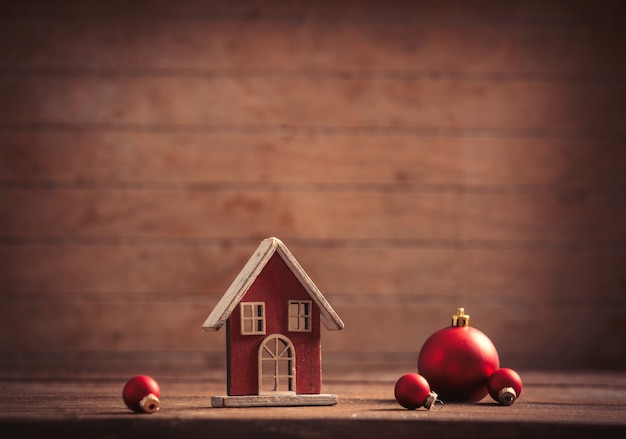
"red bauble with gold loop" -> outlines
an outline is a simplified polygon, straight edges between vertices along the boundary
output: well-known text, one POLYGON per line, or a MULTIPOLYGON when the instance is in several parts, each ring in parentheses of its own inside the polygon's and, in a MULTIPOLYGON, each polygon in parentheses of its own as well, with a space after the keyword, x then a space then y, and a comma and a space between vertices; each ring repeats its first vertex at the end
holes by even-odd
POLYGON ((439 396, 442 401, 461 402, 475 402, 484 398, 488 393, 487 383, 489 378, 499 367, 499 356, 493 343, 484 333, 477 329, 469 326, 469 315, 464 314, 464 308, 459 308, 456 315, 452 316, 452 325, 436 332, 429 337, 423 345, 418 357, 418 372, 429 382, 430 386, 439 396))

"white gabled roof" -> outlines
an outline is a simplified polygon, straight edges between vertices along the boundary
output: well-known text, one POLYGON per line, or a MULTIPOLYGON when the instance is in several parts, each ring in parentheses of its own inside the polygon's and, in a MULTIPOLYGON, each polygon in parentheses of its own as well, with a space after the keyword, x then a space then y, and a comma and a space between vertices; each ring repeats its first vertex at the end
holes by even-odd
POLYGON ((217 304, 202 326, 203 331, 217 331, 224 325, 231 314, 274 253, 277 252, 311 297, 318 306, 320 310, 321 321, 328 330, 343 330, 344 324, 340 318, 288 249, 278 238, 271 237, 262 241, 259 246, 217 304))

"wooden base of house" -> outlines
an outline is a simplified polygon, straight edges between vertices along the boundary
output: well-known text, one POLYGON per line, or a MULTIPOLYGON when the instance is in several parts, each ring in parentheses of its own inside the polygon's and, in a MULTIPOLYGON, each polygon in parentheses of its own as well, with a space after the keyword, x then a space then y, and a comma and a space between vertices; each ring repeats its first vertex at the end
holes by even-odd
POLYGON ((211 406, 219 408, 242 407, 275 407, 298 406, 330 406, 338 404, 338 395, 330 394, 280 394, 278 395, 255 395, 233 396, 215 396, 211 398, 211 406))

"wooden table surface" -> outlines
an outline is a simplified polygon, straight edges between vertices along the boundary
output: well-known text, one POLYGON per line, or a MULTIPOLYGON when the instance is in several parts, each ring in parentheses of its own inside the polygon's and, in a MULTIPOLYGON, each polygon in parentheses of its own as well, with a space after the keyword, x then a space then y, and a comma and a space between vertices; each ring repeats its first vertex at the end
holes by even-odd
POLYGON ((467 437, 495 438, 575 436, 580 437, 623 437, 626 432, 626 372, 552 372, 520 371, 525 384, 522 394, 512 407, 498 406, 487 397, 477 404, 445 403, 440 410, 405 410, 393 400, 393 386, 401 371, 358 373, 333 372, 325 374, 323 391, 339 395, 339 405, 330 407, 254 408, 211 408, 209 397, 225 393, 222 372, 199 372, 195 374, 188 371, 177 375, 174 371, 157 378, 162 388, 162 409, 153 415, 135 414, 126 409, 121 398, 121 390, 128 377, 117 373, 73 376, 19 375, 0 377, 0 437, 87 437, 106 438, 169 437, 192 438, 196 437, 325 438, 357 437, 361 438, 402 437, 460 438, 467 437))

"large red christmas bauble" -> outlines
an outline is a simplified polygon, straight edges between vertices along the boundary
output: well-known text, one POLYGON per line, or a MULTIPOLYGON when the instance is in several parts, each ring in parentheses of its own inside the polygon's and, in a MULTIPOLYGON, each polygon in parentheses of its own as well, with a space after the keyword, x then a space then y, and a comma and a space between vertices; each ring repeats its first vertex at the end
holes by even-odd
POLYGON ((125 404, 132 410, 139 413, 153 413, 159 410, 160 406, 160 388, 158 384, 152 377, 145 375, 139 375, 128 380, 123 389, 122 395, 125 404))
POLYGON ((499 358, 496 348, 489 338, 481 331, 469 326, 469 316, 464 314, 464 310, 460 308, 457 315, 453 316, 453 325, 442 329, 431 335, 423 345, 418 357, 418 371, 430 384, 432 390, 436 392, 442 401, 463 402, 473 402, 478 401, 485 397, 488 392, 487 385, 489 377, 499 368, 499 358))

